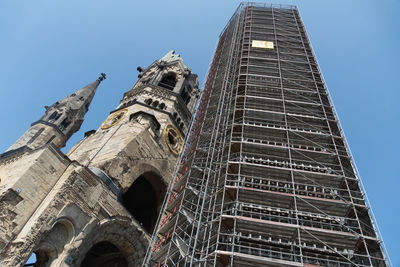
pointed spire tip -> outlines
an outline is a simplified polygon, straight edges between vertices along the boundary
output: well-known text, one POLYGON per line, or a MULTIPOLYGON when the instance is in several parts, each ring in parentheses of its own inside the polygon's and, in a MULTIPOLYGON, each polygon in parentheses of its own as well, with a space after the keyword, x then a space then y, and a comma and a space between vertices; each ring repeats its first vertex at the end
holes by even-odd
POLYGON ((99 76, 97 80, 100 82, 101 82, 106 79, 106 74, 104 73, 100 73, 100 78, 99 76))

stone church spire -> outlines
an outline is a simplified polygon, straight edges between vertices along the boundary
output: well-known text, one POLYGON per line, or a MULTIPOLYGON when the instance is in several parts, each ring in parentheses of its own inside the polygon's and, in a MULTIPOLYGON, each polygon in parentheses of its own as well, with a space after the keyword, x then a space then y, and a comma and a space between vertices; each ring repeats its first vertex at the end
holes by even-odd
POLYGON ((59 148, 63 147, 72 134, 79 130, 85 115, 100 83, 107 77, 102 72, 101 75, 97 80, 78 90, 62 100, 56 102, 50 106, 45 106, 46 110, 45 114, 37 121, 31 124, 31 126, 7 151, 13 150, 25 146, 32 148, 36 148, 48 143, 52 143, 59 148))
POLYGON ((197 76, 183 62, 183 58, 171 51, 145 68, 138 68, 140 77, 111 112, 97 130, 90 131, 65 155, 59 149, 73 133, 79 129, 98 86, 105 76, 48 107, 44 115, 10 148, 11 152, 0 154, 0 266, 23 266, 34 252, 37 260, 36 266, 140 266, 143 259, 170 183, 173 178, 180 155, 184 148, 185 137, 189 130, 192 117, 200 91, 197 76))

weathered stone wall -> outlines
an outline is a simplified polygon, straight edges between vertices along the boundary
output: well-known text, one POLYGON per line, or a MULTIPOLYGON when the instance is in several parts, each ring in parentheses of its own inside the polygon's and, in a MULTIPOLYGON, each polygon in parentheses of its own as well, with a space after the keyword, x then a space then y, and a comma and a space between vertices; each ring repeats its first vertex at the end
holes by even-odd
MULTIPOLYGON (((0 228, 0 242, 4 244, 9 241, 22 231, 22 228, 33 214, 66 169, 68 165, 67 159, 57 153, 51 146, 47 148, 25 153, 16 157, 4 158, 0 163, 0 187, 1 185, 0 201, 2 208, 1 212, 13 216, 5 216, 1 219, 1 223, 4 227, 0 228)), ((0 248, 5 245, 0 244, 0 248)))
POLYGON ((26 145, 33 149, 37 148, 51 142, 55 146, 60 148, 65 146, 66 139, 64 135, 53 127, 42 123, 37 123, 30 127, 13 145, 9 147, 7 151, 9 151, 26 145))
MULTIPOLYGON (((63 158, 61 154, 52 148, 46 147, 21 156, 18 161, 8 163, 16 165, 25 162, 26 166, 20 175, 12 171, 7 172, 17 181, 15 185, 22 190, 15 191, 11 188, 2 191, 0 210, 0 214, 4 215, 14 214, 7 218, 11 232, 7 232, 7 227, 2 227, 0 237, 3 241, 0 256, 0 266, 19 266, 24 264, 32 252, 36 252, 38 257, 47 262, 48 266, 78 266, 92 245, 101 241, 109 241, 119 248, 128 260, 130 266, 139 266, 144 255, 149 240, 149 236, 129 214, 119 202, 117 198, 102 181, 87 168, 63 158), (38 165, 43 166, 58 166, 54 171, 50 168, 34 169, 38 165), (34 177, 48 177, 46 182, 34 177), (31 182, 23 178, 31 176, 31 182), (23 179, 25 183, 21 183, 23 179)), ((3 175, 7 168, 1 168, 3 175)), ((3 226, 5 221, 3 216, 3 226)))
MULTIPOLYGON (((161 61, 156 61, 140 74, 140 78, 129 92, 125 93, 118 107, 112 112, 99 129, 79 142, 65 155, 57 149, 65 144, 66 138, 80 126, 81 120, 69 127, 76 127, 64 134, 41 120, 30 128, 10 149, 19 148, 0 155, 0 266, 22 266, 33 252, 37 254, 37 266, 79 266, 87 260, 97 263, 111 261, 115 255, 117 261, 129 266, 141 266, 150 238, 149 233, 154 225, 169 183, 172 179, 179 154, 183 146, 184 137, 190 126, 191 117, 198 94, 198 85, 197 76, 191 73, 179 56, 170 51, 161 61), (100 245, 105 246, 114 252, 103 258, 95 259, 91 250, 100 245), (163 76, 172 73, 176 76, 176 82, 172 89, 158 86, 163 76), (131 193, 139 183, 147 191, 131 193), (138 206, 147 212, 135 213, 138 206), (146 205, 151 206, 148 214, 146 205)), ((63 116, 67 116, 62 107, 80 106, 73 109, 80 111, 79 119, 88 111, 83 104, 91 100, 98 82, 82 89, 91 91, 87 101, 78 102, 77 95, 73 94, 61 104, 56 103, 52 106, 63 116)), ((50 121, 52 111, 42 118, 50 121)))
POLYGON ((85 138, 76 145, 67 153, 68 157, 85 165, 96 167, 101 169, 114 179, 122 192, 126 191, 136 178, 144 172, 143 166, 152 166, 155 171, 161 174, 166 185, 168 184, 174 171, 177 155, 173 154, 169 149, 164 134, 164 129, 167 124, 174 124, 169 113, 165 112, 174 109, 174 101, 160 97, 156 98, 144 89, 141 95, 136 95, 136 101, 140 104, 136 104, 125 107, 126 111, 120 122, 109 128, 105 129, 99 128, 96 133, 85 138), (154 101, 158 101, 165 104, 165 108, 160 110, 149 108, 151 107, 144 102, 152 96, 154 101), (156 129, 152 120, 145 116, 141 116, 134 118, 130 116, 141 112, 152 115, 159 125, 159 129, 156 129))

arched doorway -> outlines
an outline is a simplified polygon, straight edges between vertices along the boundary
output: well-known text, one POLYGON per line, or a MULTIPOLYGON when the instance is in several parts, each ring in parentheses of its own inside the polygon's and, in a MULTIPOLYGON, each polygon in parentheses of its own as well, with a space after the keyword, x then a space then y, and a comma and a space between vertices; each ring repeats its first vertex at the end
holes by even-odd
POLYGON ((132 184, 122 197, 124 206, 137 221, 142 225, 144 229, 150 232, 152 231, 156 222, 166 191, 166 185, 162 181, 161 177, 153 172, 146 172, 138 177, 132 184))
POLYGON ((60 255, 63 251, 65 246, 71 241, 74 235, 74 227, 71 221, 66 218, 60 218, 54 225, 41 239, 38 245, 34 249, 28 261, 24 266, 45 267, 57 264, 60 255))
POLYGON ((128 263, 125 257, 121 251, 115 245, 110 242, 106 241, 102 241, 92 246, 92 247, 86 254, 84 259, 81 264, 81 267, 127 267, 128 263))
MULTIPOLYGON (((95 259, 96 259, 95 255, 103 254, 108 256, 100 258, 99 263, 102 258, 106 263, 108 257, 113 258, 113 261, 124 263, 124 258, 128 266, 141 266, 148 244, 148 238, 142 231, 138 231, 138 227, 136 223, 135 224, 130 216, 115 216, 112 218, 102 220, 87 232, 79 236, 73 245, 74 249, 69 251, 69 258, 73 260, 71 266, 90 266, 89 264, 93 263, 97 267, 95 259), (112 243, 110 244, 103 244, 96 246, 98 244, 103 242, 112 243), (119 250, 118 252, 115 247, 119 250), (110 256, 115 256, 115 258, 110 256)), ((110 265, 119 267, 120 265, 110 265)))

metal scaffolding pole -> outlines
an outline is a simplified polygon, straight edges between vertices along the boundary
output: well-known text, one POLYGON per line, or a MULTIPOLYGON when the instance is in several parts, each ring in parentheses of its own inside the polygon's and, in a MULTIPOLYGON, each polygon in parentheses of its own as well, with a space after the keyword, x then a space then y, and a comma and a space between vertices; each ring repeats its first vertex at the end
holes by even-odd
POLYGON ((145 266, 376 266, 391 266, 379 233, 375 228, 357 171, 306 33, 296 6, 241 3, 220 36, 207 77, 195 117, 187 138, 187 143, 174 179, 170 185, 152 242, 145 259, 145 266))

